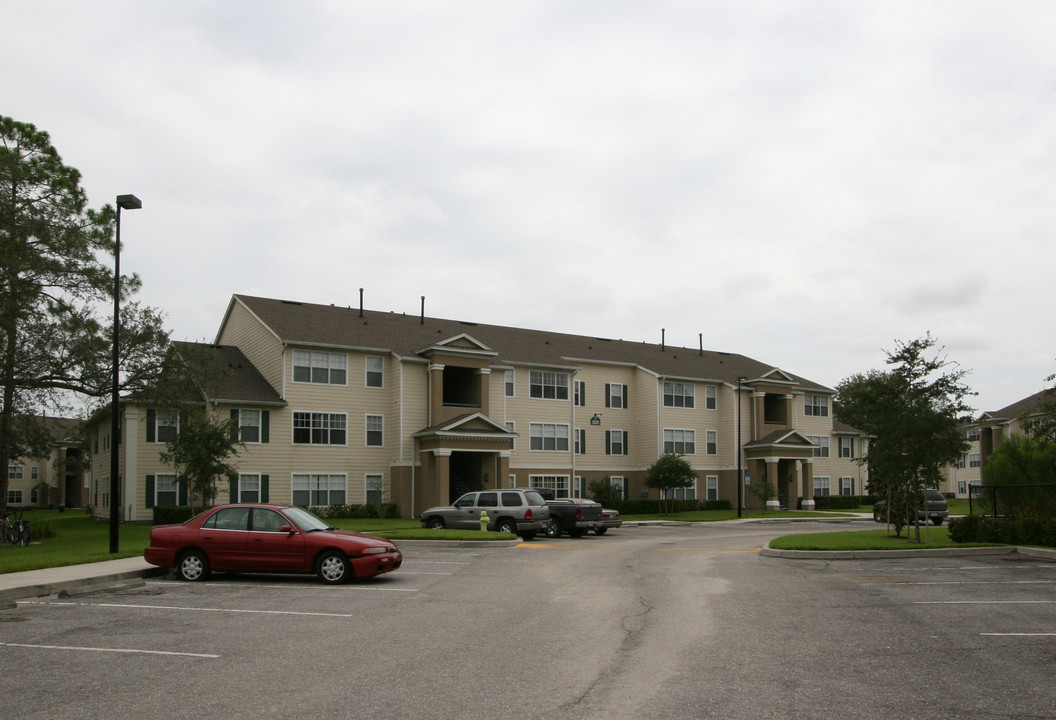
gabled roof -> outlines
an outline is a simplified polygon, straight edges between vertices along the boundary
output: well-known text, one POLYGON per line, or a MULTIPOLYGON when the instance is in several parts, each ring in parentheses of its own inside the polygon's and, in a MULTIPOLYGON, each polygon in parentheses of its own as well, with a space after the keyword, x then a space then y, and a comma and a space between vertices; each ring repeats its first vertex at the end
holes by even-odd
POLYGON ((225 403, 237 403, 283 406, 287 404, 237 346, 230 346, 183 342, 173 342, 173 346, 187 356, 206 359, 209 364, 204 370, 210 374, 211 383, 204 393, 209 401, 225 403))
POLYGON ((483 437, 500 438, 513 438, 519 435, 507 429, 482 413, 466 413, 429 427, 414 433, 414 437, 435 436, 483 438, 483 437))
POLYGON ((1043 401, 1050 398, 1056 401, 1056 393, 1050 388, 1034 394, 1009 405, 999 410, 983 412, 978 421, 979 423, 1012 421, 1024 414, 1028 415, 1039 410, 1043 401))
POLYGON ((796 430, 791 430, 783 429, 781 430, 776 430, 759 439, 745 444, 744 447, 748 449, 774 447, 800 447, 813 448, 814 445, 807 437, 796 430))
POLYGON ((774 366, 737 354, 551 332, 411 315, 356 309, 242 295, 234 295, 231 302, 241 304, 281 341, 286 344, 337 348, 386 350, 402 357, 422 357, 423 350, 460 338, 468 338, 489 353, 492 366, 519 365, 575 367, 590 363, 620 364, 641 367, 659 376, 736 385, 739 377, 787 382, 799 389, 833 393, 830 388, 778 369, 774 366))

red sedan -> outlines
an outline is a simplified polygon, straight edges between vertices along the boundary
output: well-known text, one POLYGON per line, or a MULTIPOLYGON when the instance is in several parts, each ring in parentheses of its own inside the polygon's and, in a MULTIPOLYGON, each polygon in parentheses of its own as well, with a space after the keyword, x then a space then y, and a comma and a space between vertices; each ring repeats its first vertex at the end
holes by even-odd
POLYGON ((237 504, 220 506, 207 510, 182 524, 157 526, 151 529, 149 546, 143 551, 146 561, 155 565, 174 568, 182 579, 192 581, 204 580, 213 571, 315 573, 323 583, 338 584, 353 578, 366 578, 400 568, 403 556, 392 541, 370 535, 335 529, 313 514, 299 507, 274 505, 237 504))

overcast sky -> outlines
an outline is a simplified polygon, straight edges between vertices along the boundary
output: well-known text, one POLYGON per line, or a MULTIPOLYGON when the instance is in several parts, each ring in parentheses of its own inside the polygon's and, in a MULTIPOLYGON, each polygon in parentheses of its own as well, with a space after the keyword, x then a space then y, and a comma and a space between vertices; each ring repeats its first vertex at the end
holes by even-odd
POLYGON ((741 353, 831 386, 853 373, 884 367, 885 351, 930 331, 969 375, 978 410, 995 410, 1042 389, 1056 366, 1056 41, 1056 2, 1039 2, 821 2, 419 1, 177 2, 0 0, 0 112, 49 132, 64 162, 80 170, 93 207, 126 192, 140 196, 144 209, 123 214, 122 270, 143 277, 142 300, 164 311, 174 339, 212 341, 232 293, 358 306, 361 287, 369 309, 418 314, 422 294, 430 316, 634 340, 697 347, 741 353))

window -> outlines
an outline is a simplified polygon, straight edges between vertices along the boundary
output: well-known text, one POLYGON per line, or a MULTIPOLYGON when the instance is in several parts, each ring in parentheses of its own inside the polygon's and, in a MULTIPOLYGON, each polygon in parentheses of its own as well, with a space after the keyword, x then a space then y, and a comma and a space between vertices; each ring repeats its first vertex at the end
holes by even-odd
POLYGON ((505 370, 504 374, 505 384, 505 397, 515 397, 515 377, 514 370, 510 369, 511 370, 505 370))
POLYGON ((581 381, 574 381, 574 404, 581 407, 585 405, 585 382, 581 381))
POLYGON ((981 453, 971 453, 969 456, 969 467, 974 468, 981 467, 981 453))
POLYGON ((664 429, 664 453, 674 453, 682 455, 687 454, 695 454, 695 430, 669 429, 664 429))
POLYGON ((807 394, 804 398, 804 411, 806 416, 823 417, 827 417, 829 413, 828 410, 828 397, 824 395, 819 395, 807 394))
POLYGON ((967 454, 961 454, 955 466, 960 469, 965 469, 967 462, 967 454))
POLYGON ((20 489, 9 489, 7 495, 7 501, 8 505, 22 505, 23 491, 20 489))
POLYGON ((535 398, 568 400, 568 389, 569 374, 561 372, 538 371, 532 370, 530 374, 530 397, 535 398))
POLYGON ((691 486, 684 488, 671 488, 671 498, 678 500, 695 500, 697 496, 697 479, 694 478, 691 486))
POLYGON ((611 455, 627 455, 628 451, 627 432, 620 430, 606 431, 606 454, 611 455))
MULTIPOLYGON (((507 421, 505 424, 507 431, 511 433, 515 433, 515 422, 511 421, 507 421)), ((516 437, 511 436, 510 441, 510 449, 511 451, 515 450, 516 437)))
POLYGON ((611 408, 627 408, 627 386, 622 384, 608 383, 606 386, 606 407, 611 408))
POLYGON ((830 456, 829 451, 829 437, 825 436, 820 436, 808 435, 807 438, 815 447, 813 449, 813 457, 817 458, 822 457, 826 458, 830 456))
POLYGON ((261 411, 255 410, 236 410, 231 412, 233 416, 237 415, 238 431, 238 437, 241 442, 246 443, 257 443, 262 442, 261 421, 261 411))
POLYGON ((517 488, 516 481, 516 475, 511 473, 508 477, 508 488, 517 488))
POLYGON ((291 476, 292 501, 293 505, 308 506, 322 506, 342 504, 346 504, 346 475, 308 474, 295 474, 291 476))
POLYGON ((273 510, 266 508, 252 508, 252 530, 258 532, 280 532, 282 527, 289 524, 281 515, 273 510))
POLYGON ((550 489, 554 491, 556 498, 565 498, 569 497, 569 476, 565 475, 529 475, 529 486, 536 488, 550 489))
POLYGON ((366 445, 369 447, 383 447, 383 416, 379 415, 366 415, 366 445))
POLYGON ((250 508, 246 507, 232 507, 230 508, 222 508, 208 518, 202 525, 203 528, 215 530, 240 531, 248 531, 249 525, 250 508))
POLYGON ((706 500, 719 500, 718 485, 718 476, 711 475, 706 477, 706 500))
POLYGON ((10 465, 9 467, 8 476, 9 480, 19 480, 23 479, 24 475, 24 470, 23 466, 19 465, 10 465))
POLYGON ((610 484, 618 490, 620 499, 625 500, 627 499, 627 485, 624 476, 609 476, 610 484))
POLYGON ((576 476, 573 480, 573 497, 580 498, 586 497, 586 480, 581 476, 576 476))
POLYGON ((32 466, 30 475, 32 480, 39 480, 39 466, 32 466))
POLYGON ((974 441, 979 439, 980 435, 980 428, 977 426, 968 429, 967 434, 967 439, 970 441, 974 441))
POLYGON ((568 424, 546 423, 530 423, 530 449, 534 451, 567 451, 569 447, 569 428, 568 424))
POLYGON ((30 504, 35 505, 39 503, 39 496, 38 489, 35 487, 30 490, 30 504))
POLYGON ((585 429, 579 428, 574 429, 575 437, 575 445, 574 450, 576 454, 585 454, 586 450, 585 448, 586 440, 586 433, 585 429))
POLYGON ((365 383, 366 387, 374 387, 379 388, 383 387, 383 358, 379 356, 366 356, 366 370, 365 383))
MULTIPOLYGON (((148 434, 153 429, 153 441, 157 443, 162 443, 174 441, 178 435, 178 424, 179 422, 178 413, 172 412, 153 411, 148 413, 148 434), (153 428, 149 427, 152 422, 153 428)), ((148 436, 148 441, 152 440, 148 436)))
POLYGON ((262 502, 261 489, 261 479, 259 474, 240 474, 238 479, 237 496, 236 502, 262 502))
POLYGON ((365 502, 368 504, 378 504, 383 502, 384 488, 383 489, 384 476, 380 474, 369 474, 365 476, 365 502))
POLYGON ((665 407, 675 407, 694 408, 694 387, 692 384, 676 382, 663 382, 663 392, 664 396, 663 401, 665 407))
POLYGON ((293 444, 346 445, 346 416, 342 413, 293 412, 293 444))
POLYGON ((839 477, 839 495, 854 495, 854 477, 839 477))
POLYGON ((717 407, 717 388, 713 385, 705 386, 705 409, 710 410, 715 410, 717 407))
POLYGON ((347 355, 336 353, 293 350, 293 381, 301 383, 332 384, 345 385, 347 372, 347 355))
POLYGON ((178 491, 176 474, 159 474, 154 476, 154 505, 157 507, 175 507, 178 503, 178 491))
POLYGON ((854 458, 853 450, 854 438, 848 437, 838 437, 839 458, 854 458))
POLYGON ((962 495, 966 494, 966 481, 958 481, 958 493, 962 495))
POLYGON ((814 487, 813 494, 815 496, 830 496, 830 478, 826 477, 813 477, 813 483, 814 487))
POLYGON ((709 430, 706 433, 706 454, 711 455, 717 455, 717 431, 709 430))

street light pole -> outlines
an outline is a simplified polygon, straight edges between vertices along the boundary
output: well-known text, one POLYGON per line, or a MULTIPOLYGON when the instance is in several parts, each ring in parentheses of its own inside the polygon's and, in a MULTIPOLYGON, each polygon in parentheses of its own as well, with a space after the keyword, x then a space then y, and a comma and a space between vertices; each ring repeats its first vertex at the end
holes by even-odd
POLYGON ((737 465, 737 499, 737 517, 741 519, 742 515, 744 484, 742 465, 741 424, 741 389, 744 378, 738 376, 736 417, 737 427, 736 439, 737 465))
POLYGON ((119 444, 120 433, 119 410, 119 340, 121 279, 120 266, 121 232, 121 209, 140 209, 143 205, 135 195, 128 194, 117 196, 116 203, 117 207, 116 226, 113 329, 113 358, 112 378, 110 500, 109 553, 116 554, 119 550, 119 531, 121 504, 119 474, 119 444))

